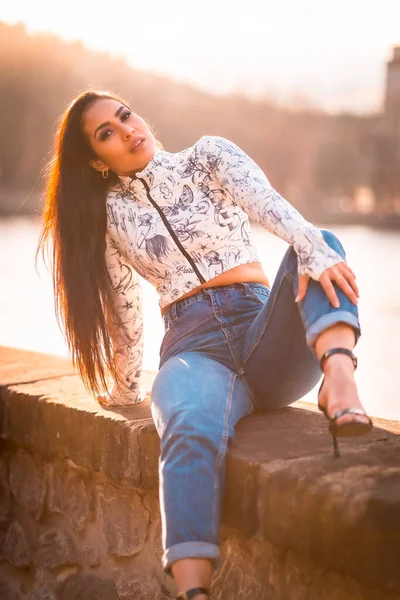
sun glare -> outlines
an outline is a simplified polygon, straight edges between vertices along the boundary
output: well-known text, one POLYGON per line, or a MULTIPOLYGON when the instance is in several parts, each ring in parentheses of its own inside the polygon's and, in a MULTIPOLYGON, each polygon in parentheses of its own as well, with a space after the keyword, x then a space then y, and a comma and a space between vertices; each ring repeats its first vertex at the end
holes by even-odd
POLYGON ((323 103, 375 104, 379 101, 384 78, 384 62, 389 57, 390 46, 400 42, 397 25, 400 20, 400 4, 394 0, 365 2, 360 0, 340 0, 330 5, 313 0, 298 3, 291 0, 283 0, 272 5, 261 0, 248 0, 244 6, 232 0, 204 0, 200 4, 177 0, 151 0, 141 5, 121 0, 117 5, 70 0, 65 10, 42 0, 34 2, 17 0, 0 8, 0 19, 9 23, 24 22, 29 31, 45 31, 54 33, 68 40, 80 39, 91 49, 104 50, 124 57, 134 66, 183 80, 214 92, 239 91, 250 94, 264 94, 277 97, 299 93, 323 103))

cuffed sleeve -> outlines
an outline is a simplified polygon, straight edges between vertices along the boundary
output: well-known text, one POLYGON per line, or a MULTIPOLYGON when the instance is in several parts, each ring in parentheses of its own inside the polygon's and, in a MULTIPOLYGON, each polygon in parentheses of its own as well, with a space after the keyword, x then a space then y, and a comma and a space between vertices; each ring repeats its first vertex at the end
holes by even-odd
POLYGON ((115 306, 122 323, 113 322, 109 324, 119 382, 114 382, 112 388, 107 395, 106 405, 125 405, 134 404, 144 399, 144 394, 140 389, 140 378, 142 369, 143 351, 143 325, 142 294, 140 282, 137 274, 121 252, 112 237, 107 231, 105 243, 105 259, 115 296, 115 306))
POLYGON ((293 246, 298 258, 298 268, 299 274, 308 276, 317 281, 326 269, 338 263, 344 259, 327 245, 320 230, 304 219, 300 213, 272 187, 266 176, 259 166, 242 150, 232 142, 220 137, 208 136, 201 139, 199 150, 207 164, 208 169, 215 177, 218 182, 230 195, 235 202, 247 213, 250 218, 293 246))

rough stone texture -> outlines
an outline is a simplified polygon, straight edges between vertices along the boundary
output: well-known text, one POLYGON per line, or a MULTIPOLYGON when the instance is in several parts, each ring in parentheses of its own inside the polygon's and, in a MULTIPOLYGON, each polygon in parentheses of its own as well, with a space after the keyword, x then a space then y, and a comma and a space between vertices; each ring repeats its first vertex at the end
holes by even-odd
MULTIPOLYGON (((223 517, 224 522, 245 532, 249 535, 253 535, 260 529, 259 514, 251 508, 256 506, 260 488, 259 474, 262 466, 276 460, 288 461, 301 457, 309 457, 318 461, 320 456, 332 457, 332 447, 331 438, 327 430, 327 421, 315 406, 302 402, 298 402, 288 409, 253 414, 241 420, 236 429, 235 440, 230 449, 227 460, 227 474, 226 491, 224 496, 223 517)), ((387 421, 382 419, 374 419, 375 426, 373 432, 363 438, 343 438, 340 442, 343 460, 349 452, 371 448, 371 456, 383 448, 387 448, 389 454, 396 456, 400 449, 400 422, 387 421)))
POLYGON ((53 528, 46 529, 40 536, 39 541, 39 547, 37 555, 38 565, 51 569, 64 565, 68 565, 76 563, 78 559, 74 543, 69 534, 61 528, 53 528))
POLYGON ((158 493, 154 490, 150 490, 143 499, 143 505, 148 512, 150 520, 148 534, 148 541, 152 548, 155 555, 161 564, 162 546, 161 542, 162 534, 161 518, 160 511, 158 493))
POLYGON ((212 600, 245 600, 249 599, 266 600, 399 600, 400 596, 398 592, 387 593, 372 586, 364 584, 341 572, 322 568, 317 562, 300 558, 291 551, 285 551, 274 546, 267 542, 250 539, 233 528, 223 525, 221 529, 221 538, 222 562, 221 569, 216 572, 212 584, 212 600))
MULTIPOLYGON (((61 370, 59 378, 50 356, 48 378, 45 354, 29 367, 30 352, 17 351, 2 371, 4 350, 0 350, 0 490, 5 488, 4 503, 0 505, 0 543, 7 533, 5 519, 17 520, 33 553, 33 567, 17 569, 0 557, 0 583, 19 600, 20 589, 10 584, 16 576, 23 584, 24 600, 28 594, 53 594, 57 600, 81 598, 93 589, 97 600, 119 596, 125 599, 174 598, 174 582, 161 571, 161 537, 157 487, 159 440, 151 419, 149 401, 127 408, 105 410, 98 406, 84 389, 78 376, 61 370), (42 503, 43 473, 48 473, 48 502, 42 503), (99 574, 107 580, 84 579, 99 574), (14 493, 7 493, 8 481, 14 493), (24 364, 22 375, 17 371, 24 364)), ((222 533, 222 565, 213 582, 213 598, 220 600, 264 600, 400 600, 400 578, 397 559, 400 554, 400 476, 399 457, 400 424, 376 419, 373 433, 364 438, 342 441, 342 460, 333 461, 326 420, 312 406, 298 403, 291 409, 251 415, 238 424, 236 438, 229 450, 222 533)))
POLYGON ((89 567, 93 567, 99 564, 100 560, 100 556, 99 549, 96 547, 88 546, 84 546, 81 551, 81 555, 83 563, 89 567))
POLYGON ((57 600, 119 600, 115 585, 111 580, 91 574, 78 574, 70 577, 58 585, 56 594, 57 600))
POLYGON ((7 566, 0 565, 0 600, 22 600, 22 596, 21 583, 17 579, 14 571, 7 566))
POLYGON ((32 456, 23 450, 19 450, 12 458, 10 462, 10 472, 9 476, 10 488, 18 504, 30 515, 38 521, 42 513, 46 488, 45 485, 45 478, 44 473, 39 461, 35 460, 32 456))
MULTIPOLYGON (((35 379, 36 373, 35 369, 21 379, 27 383, 6 386, 6 383, 19 381, 19 374, 16 366, 15 372, 9 367, 2 376, 2 347, 0 347, 0 436, 26 448, 33 448, 44 457, 63 459, 68 456, 76 465, 102 472, 111 478, 139 487, 141 486, 139 442, 138 438, 142 427, 151 423, 150 401, 119 409, 104 409, 88 394, 78 374, 35 379)), ((17 366, 26 361, 28 367, 31 354, 18 350, 18 360, 14 361, 17 366)), ((150 389, 154 374, 145 371, 143 378, 144 388, 150 389)), ((47 355, 36 355, 41 357, 41 369, 45 374, 47 355)), ((50 359, 49 371, 53 373, 54 365, 50 359)), ((63 372, 67 372, 66 365, 63 372)))
POLYGON ((10 524, 4 537, 1 550, 6 559, 13 565, 16 567, 25 567, 29 565, 31 561, 31 553, 29 545, 26 539, 24 531, 21 525, 16 520, 10 524))
POLYGON ((9 486, 8 481, 8 470, 6 462, 4 457, 0 457, 0 529, 4 526, 9 522, 9 515, 11 503, 9 486))
POLYGON ((37 590, 30 592, 26 598, 26 600, 57 600, 54 594, 50 590, 43 588, 38 588, 37 590))
POLYGON ((60 513, 67 517, 72 526, 75 530, 80 531, 88 518, 92 518, 91 502, 86 484, 75 469, 66 463, 59 462, 51 464, 48 473, 49 488, 48 501, 48 507, 50 511, 60 513))
POLYGON ((126 488, 122 491, 114 486, 109 484, 97 486, 98 498, 98 506, 99 518, 102 534, 108 554, 119 556, 132 556, 141 551, 144 547, 149 517, 148 513, 145 509, 139 496, 133 489, 126 488))
POLYGON ((396 590, 400 592, 400 571, 397 566, 400 553, 400 467, 396 457, 382 447, 381 451, 361 450, 349 453, 340 462, 325 456, 314 458, 304 458, 291 461, 275 461, 262 467, 261 476, 263 494, 260 500, 262 531, 266 539, 284 548, 291 549, 299 555, 319 562, 327 567, 350 574, 374 587, 378 587, 389 592, 396 590))
POLYGON ((0 386, 5 385, 11 385, 63 376, 67 374, 71 374, 76 373, 69 359, 41 353, 2 346, 0 346, 0 386))
POLYGON ((155 428, 153 421, 149 419, 148 422, 144 423, 140 429, 139 434, 139 439, 141 451, 140 456, 140 470, 142 487, 145 489, 158 489, 159 480, 158 473, 158 464, 160 452, 160 440, 155 428))
POLYGON ((149 576, 147 577, 123 577, 118 581, 116 583, 116 587, 118 594, 119 600, 132 600, 136 599, 145 600, 168 600, 172 597, 164 586, 160 586, 154 576, 149 576))

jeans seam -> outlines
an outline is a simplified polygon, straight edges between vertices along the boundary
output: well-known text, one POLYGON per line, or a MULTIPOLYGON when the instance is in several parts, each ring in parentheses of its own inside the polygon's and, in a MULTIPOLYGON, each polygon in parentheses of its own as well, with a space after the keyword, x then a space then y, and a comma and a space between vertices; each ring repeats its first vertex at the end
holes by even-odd
MULTIPOLYGON (((264 304, 266 303, 262 301, 253 290, 249 289, 248 293, 246 295, 251 297, 257 301, 262 306, 266 305, 264 304)), ((266 294, 266 300, 268 300, 268 294, 266 294)))
MULTIPOLYGON (((298 303, 297 304, 300 314, 306 332, 308 330, 309 326, 309 322, 304 312, 303 307, 303 301, 302 301, 298 303)), ((292 281, 293 283, 293 279, 292 277, 292 281)))
MULTIPOLYGON (((219 478, 218 473, 226 453, 229 428, 229 418, 232 406, 232 402, 234 386, 236 382, 237 376, 235 373, 231 373, 230 376, 229 386, 227 396, 227 400, 224 412, 223 424, 220 444, 217 457, 215 461, 214 470, 214 484, 215 496, 220 487, 218 482, 219 478)), ((216 532, 217 524, 217 503, 214 498, 213 528, 216 532)))
POLYGON ((222 331, 227 342, 229 349, 237 370, 240 375, 242 375, 244 371, 242 367, 238 362, 237 358, 236 358, 232 342, 228 331, 220 317, 217 305, 216 305, 212 294, 209 295, 213 312, 215 317, 219 323, 222 331))
POLYGON ((282 284, 286 277, 282 277, 280 282, 279 287, 274 297, 272 306, 269 312, 269 318, 265 321, 264 326, 255 340, 253 344, 249 350, 246 357, 243 355, 243 366, 246 364, 255 348, 257 347, 269 323, 276 303, 282 284))

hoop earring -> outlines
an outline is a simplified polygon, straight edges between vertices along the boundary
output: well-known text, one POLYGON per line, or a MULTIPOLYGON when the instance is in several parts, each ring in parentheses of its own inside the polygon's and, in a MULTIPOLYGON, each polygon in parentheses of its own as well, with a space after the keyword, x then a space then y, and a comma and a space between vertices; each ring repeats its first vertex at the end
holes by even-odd
POLYGON ((109 174, 109 170, 103 170, 102 172, 102 176, 104 179, 108 179, 107 178, 109 174))

